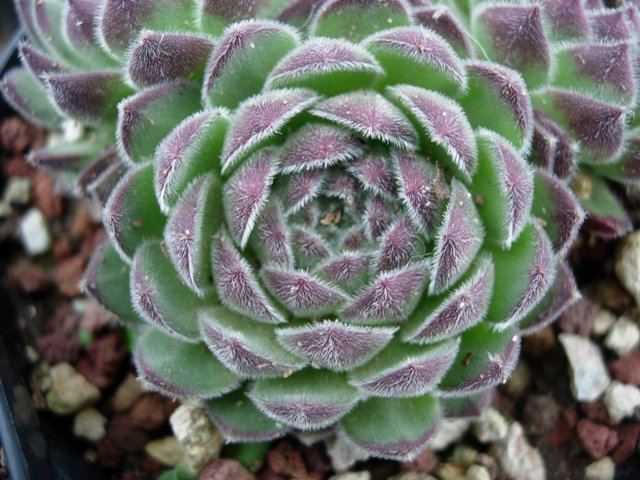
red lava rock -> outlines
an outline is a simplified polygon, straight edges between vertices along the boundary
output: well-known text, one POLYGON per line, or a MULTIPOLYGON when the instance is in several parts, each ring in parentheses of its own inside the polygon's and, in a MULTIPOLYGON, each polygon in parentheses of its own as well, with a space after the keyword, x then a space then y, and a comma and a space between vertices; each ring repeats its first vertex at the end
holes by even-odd
POLYGON ((82 316, 80 324, 80 328, 84 330, 95 334, 109 325, 110 325, 114 316, 103 307, 95 302, 89 302, 82 316))
POLYGON ((79 287, 80 282, 83 277, 86 263, 86 259, 80 255, 76 255, 58 263, 54 270, 53 277, 55 282, 61 294, 68 297, 77 297, 82 293, 79 287))
POLYGON ((150 393, 142 396, 133 406, 129 414, 134 424, 148 431, 153 431, 162 427, 166 422, 169 416, 168 407, 166 399, 160 395, 154 393, 150 393))
POLYGON ((57 238, 53 246, 52 251, 52 256, 55 263, 58 263, 62 260, 69 256, 73 251, 73 246, 69 239, 65 236, 60 236, 62 237, 57 238))
POLYGON ((35 168, 28 164, 27 164, 22 155, 15 155, 15 156, 6 161, 2 162, 2 168, 5 176, 8 177, 20 176, 23 177, 33 177, 37 171, 35 168))
POLYGON ((541 358, 547 354, 556 344, 556 336, 552 328, 553 327, 547 327, 531 335, 527 336, 523 339, 523 351, 528 355, 534 358, 541 358))
POLYGON ((272 469, 268 467, 260 473, 258 475, 258 480, 287 480, 282 476, 272 470, 272 469))
POLYGON ((618 436, 616 431, 604 425, 596 423, 588 419, 583 419, 578 422, 576 427, 579 440, 585 451, 595 460, 601 459, 614 449, 618 443, 618 436))
POLYGON ((434 471, 438 464, 438 460, 433 451, 429 449, 425 449, 411 462, 401 463, 401 469, 415 472, 428 474, 434 471))
POLYGON ((584 403, 580 404, 580 409, 582 410, 586 417, 595 422, 605 424, 611 425, 612 423, 606 408, 602 402, 593 402, 589 403, 584 403))
POLYGON ((307 470, 300 451, 290 442, 285 440, 280 442, 272 449, 268 452, 267 459, 268 465, 275 473, 280 474, 288 475, 295 478, 305 478, 307 475, 307 470))
POLYGON ((44 139, 44 134, 43 130, 28 123, 16 116, 5 118, 0 125, 0 147, 10 152, 17 153, 23 152, 42 143, 44 139))
POLYGON ((574 333, 583 336, 588 337, 591 333, 595 317, 598 312, 600 307, 587 298, 584 297, 566 310, 559 320, 558 324, 561 330, 568 333, 574 333))
POLYGON ((118 331, 113 331, 99 337, 94 338, 89 347, 87 356, 80 359, 76 367, 79 372, 87 378, 87 380, 100 388, 106 388, 112 385, 116 380, 120 369, 128 354, 128 350, 125 343, 122 332, 118 331))
POLYGON ((40 209, 47 218, 52 219, 61 217, 63 213, 63 201, 61 196, 54 191, 54 186, 52 177, 47 173, 41 170, 40 170, 33 176, 33 196, 35 206, 40 209))
POLYGON ((257 478, 237 461, 230 459, 218 459, 209 463, 200 474, 199 480, 254 480, 257 478))
POLYGON ((330 461, 327 456, 325 449, 319 442, 310 446, 306 447, 302 450, 302 454, 309 471, 317 475, 321 478, 325 478, 328 472, 332 471, 332 467, 330 461))
POLYGON ((115 469, 119 467, 123 457, 123 450, 119 447, 109 438, 104 438, 96 444, 96 449, 98 453, 98 463, 102 468, 109 469, 115 469))
POLYGON ((611 456, 615 463, 619 464, 623 463, 634 455, 640 434, 640 423, 634 423, 632 424, 625 424, 617 428, 617 433, 619 441, 611 456))
POLYGON ((609 363, 609 368, 613 377, 621 382, 638 386, 640 386, 640 350, 637 349, 622 357, 609 363))
POLYGON ((11 282, 17 284, 22 291, 27 294, 31 294, 39 292, 51 287, 53 284, 53 280, 49 274, 43 269, 38 266, 26 261, 19 261, 11 266, 8 276, 11 282))
POLYGON ((572 438, 574 429, 578 420, 578 413, 573 409, 565 410, 557 417, 554 429, 549 436, 550 443, 555 446, 562 445, 572 438))
MULTIPOLYGON (((36 344, 40 353, 45 360, 52 364, 63 362, 74 364, 79 357, 82 347, 77 338, 77 330, 80 318, 77 314, 69 312, 65 314, 60 312, 53 316, 64 314, 63 319, 49 319, 50 323, 54 323, 55 325, 51 332, 36 338, 36 344)), ((67 311, 65 307, 61 312, 67 311)))
POLYGON ((74 237, 83 238, 91 234, 94 228, 93 219, 90 212, 87 207, 81 207, 76 213, 74 217, 73 222, 71 226, 71 233, 74 237))
POLYGON ((142 451, 149 439, 148 435, 143 429, 133 424, 132 418, 127 415, 117 415, 111 419, 107 427, 107 434, 106 438, 111 440, 117 446, 122 450, 126 452, 134 453, 142 451))

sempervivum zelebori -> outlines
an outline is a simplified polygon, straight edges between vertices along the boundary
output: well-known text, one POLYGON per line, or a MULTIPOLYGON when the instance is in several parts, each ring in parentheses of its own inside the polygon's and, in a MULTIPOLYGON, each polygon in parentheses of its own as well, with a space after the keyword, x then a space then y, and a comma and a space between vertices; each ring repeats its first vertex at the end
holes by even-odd
POLYGON ((54 127, 67 117, 87 125, 82 141, 33 153, 32 162, 51 168, 78 169, 80 184, 104 204, 104 223, 111 239, 93 258, 86 279, 89 292, 139 332, 135 356, 140 378, 153 388, 179 398, 203 398, 216 424, 229 441, 259 441, 297 430, 314 431, 338 426, 352 441, 377 456, 407 460, 419 452, 436 429, 439 417, 474 414, 487 398, 486 391, 507 379, 517 361, 521 335, 548 323, 577 296, 570 273, 561 260, 583 217, 571 192, 550 172, 534 172, 525 161, 534 137, 534 117, 528 88, 517 70, 475 58, 476 46, 460 21, 445 7, 400 0, 254 1, 170 0, 15 0, 31 42, 20 47, 25 67, 6 75, 3 93, 28 118, 54 127))

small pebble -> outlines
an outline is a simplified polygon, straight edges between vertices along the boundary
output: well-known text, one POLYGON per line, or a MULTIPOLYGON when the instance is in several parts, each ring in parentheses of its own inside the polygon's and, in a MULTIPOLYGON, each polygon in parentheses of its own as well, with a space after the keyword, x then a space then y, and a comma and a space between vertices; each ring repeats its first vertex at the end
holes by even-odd
POLYGON ((411 472, 404 472, 389 478, 388 480, 438 480, 431 475, 425 473, 411 472))
POLYGON ((598 346, 588 339, 574 334, 568 334, 564 333, 559 335, 559 339, 563 347, 568 358, 571 376, 571 389, 575 399, 579 401, 588 402, 595 401, 604 393, 610 382, 610 378, 603 360, 602 354, 598 346))
POLYGON ((78 413, 74 418, 73 427, 73 431, 75 436, 86 439, 95 443, 102 439, 106 433, 106 427, 105 427, 107 420, 99 411, 94 408, 86 408, 78 413))
POLYGON ((588 465, 585 470, 585 480, 614 480, 615 476, 615 462, 608 456, 603 458, 588 465))
POLYGON ((457 465, 464 467, 468 467, 473 464, 476 460, 478 456, 478 451, 466 445, 457 445, 448 460, 450 462, 457 465))
POLYGON ((224 439, 216 429, 205 413, 199 406, 186 403, 177 408, 170 418, 170 423, 176 437, 184 449, 184 463, 195 472, 201 471, 209 461, 217 459, 224 444, 224 439))
POLYGON ((466 472, 466 480, 492 480, 491 474, 487 468, 483 466, 479 465, 471 465, 466 472))
POLYGON ((609 416, 613 422, 618 423, 625 418, 636 416, 640 413, 640 389, 632 385, 627 385, 617 381, 612 381, 605 393, 603 402, 607 409, 609 416))
POLYGON ((182 447, 175 436, 168 436, 148 442, 144 448, 145 452, 152 458, 161 464, 172 467, 178 464, 183 459, 183 452, 182 447))
POLYGON ((338 474, 333 476, 329 477, 329 480, 371 480, 371 476, 370 472, 366 471, 360 472, 350 472, 338 474))
POLYGON ((469 428, 471 423, 470 419, 460 418, 444 418, 441 422, 436 434, 429 440, 429 448, 434 451, 444 450, 452 444, 460 439, 465 435, 469 428))
POLYGON ((614 378, 620 382, 640 386, 640 350, 634 350, 623 357, 610 362, 609 364, 609 368, 614 378))
POLYGON ((616 431, 604 425, 595 422, 589 419, 582 419, 577 424, 576 429, 578 437, 583 448, 593 459, 597 460, 603 458, 617 446, 618 442, 618 437, 616 431))
POLYGON ((46 401, 50 410, 59 415, 68 415, 76 412, 89 405, 96 403, 100 398, 100 391, 96 386, 90 383, 70 365, 67 363, 59 363, 51 368, 50 372, 51 384, 50 388, 46 394, 46 401))
POLYGON ((640 306, 640 231, 636 231, 623 239, 616 258, 615 265, 615 272, 620 282, 624 287, 635 299, 638 306, 640 306))
POLYGON ((465 472, 463 468, 457 465, 450 463, 442 463, 436 468, 435 474, 439 479, 444 480, 466 480, 465 472))
POLYGON ((112 406, 115 411, 120 413, 129 410, 144 392, 144 390, 133 373, 129 373, 121 384, 120 384, 112 398, 111 403, 112 406))
POLYGON ((504 385, 503 390, 512 396, 518 396, 522 394, 531 383, 532 376, 530 367, 523 361, 518 363, 507 383, 504 385))
POLYGON ((5 188, 3 201, 10 205, 22 206, 29 203, 31 194, 31 180, 27 177, 20 177, 16 176, 10 178, 6 187, 5 188))
POLYGON ((615 315, 610 311, 605 309, 601 309, 596 315, 594 321, 592 332, 595 336, 601 336, 606 334, 614 323, 616 319, 615 315))
POLYGON ((604 345, 609 349, 615 352, 619 357, 625 355, 637 346, 640 341, 640 329, 637 323, 625 316, 621 316, 612 326, 604 340, 604 345))
POLYGON ((255 476, 249 471, 238 461, 230 459, 216 459, 209 463, 201 473, 198 480, 255 480, 255 476))
POLYGON ((509 429, 509 425, 503 415, 494 408, 488 408, 473 424, 473 432, 477 439, 482 443, 492 443, 504 439, 507 435, 509 429))
POLYGON ((25 213, 20 220, 19 225, 19 231, 22 243, 25 249, 28 254, 34 256, 42 254, 48 251, 51 247, 52 241, 46 218, 39 209, 33 208, 25 213))
POLYGON ((539 451, 530 445, 524 435, 523 427, 517 422, 514 422, 510 427, 506 438, 494 447, 496 457, 501 466, 504 473, 510 478, 517 480, 546 480, 546 475, 545 466, 539 451))
POLYGON ((327 454, 331 460, 331 464, 336 472, 343 472, 347 470, 359 461, 367 460, 369 456, 366 452, 350 441, 343 435, 338 434, 326 441, 326 446, 327 454))

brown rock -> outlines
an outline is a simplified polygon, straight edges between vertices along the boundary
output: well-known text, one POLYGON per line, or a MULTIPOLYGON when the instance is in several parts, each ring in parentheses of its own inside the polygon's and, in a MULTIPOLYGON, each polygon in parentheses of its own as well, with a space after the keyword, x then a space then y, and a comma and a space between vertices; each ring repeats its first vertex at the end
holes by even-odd
POLYGON ((609 363, 609 368, 613 377, 621 382, 638 386, 640 386, 640 350, 636 349, 620 358, 609 363))
POLYGON ((580 409, 582 410, 586 417, 595 422, 604 424, 611 425, 612 423, 605 406, 602 402, 592 402, 588 403, 584 403, 580 404, 580 409))
POLYGON ((557 417, 554 429, 549 436, 549 440, 552 445, 557 446, 564 444, 573 437, 573 432, 578 420, 578 414, 573 408, 568 410, 565 410, 557 417))
POLYGON ((86 263, 86 259, 79 255, 76 255, 59 263, 55 268, 53 274, 54 280, 61 294, 68 297, 77 297, 82 293, 79 287, 80 282, 83 277, 86 263))
POLYGON ((76 368, 81 373, 92 383, 101 388, 106 388, 112 385, 115 381, 120 369, 128 354, 128 350, 121 331, 113 331, 99 337, 93 338, 88 350, 88 355, 79 360, 76 368))
POLYGON ((123 457, 123 450, 116 445, 112 440, 106 437, 99 441, 96 447, 98 454, 98 464, 105 469, 115 469, 119 467, 123 457))
POLYGON ((5 162, 2 163, 2 168, 5 176, 8 177, 18 176, 23 177, 33 177, 37 171, 35 168, 28 164, 26 162, 22 154, 17 154, 5 162))
POLYGON ((118 387, 111 400, 111 406, 115 412, 119 412, 121 413, 129 410, 142 395, 144 391, 140 384, 133 373, 129 373, 118 387))
POLYGON ((111 440, 117 447, 126 452, 135 453, 143 451, 144 447, 149 440, 149 437, 145 431, 133 424, 131 417, 127 415, 117 415, 110 420, 107 429, 107 438, 111 440))
POLYGON ((634 423, 632 424, 625 424, 617 428, 618 443, 611 456, 615 463, 619 464, 623 463, 634 455, 638 443, 638 439, 640 436, 640 423, 634 423))
POLYGON ((64 306, 47 322, 53 325, 51 332, 40 336, 36 338, 36 344, 39 351, 43 358, 48 362, 52 364, 63 362, 74 364, 79 357, 82 347, 77 336, 77 331, 80 318, 78 315, 69 311, 64 306))
POLYGON ((599 312, 600 307, 587 298, 583 297, 566 311, 561 317, 558 323, 561 330, 567 333, 574 333, 586 337, 590 336, 596 314, 599 312))
POLYGON ((523 342, 523 351, 528 355, 534 358, 540 358, 546 355, 556 344, 556 336, 552 328, 553 327, 547 327, 531 335, 524 337, 523 342))
POLYGON ((526 425, 528 432, 533 435, 546 435, 552 431, 556 423, 560 411, 559 407, 551 395, 532 395, 527 398, 523 412, 524 420, 523 424, 526 425))
POLYGON ((307 470, 300 452, 291 442, 284 440, 278 443, 275 447, 268 452, 267 461, 270 468, 276 473, 290 476, 296 478, 305 478, 307 475, 307 470))
POLYGON ((33 196, 35 206, 42 211, 47 218, 52 219, 61 217, 63 212, 63 202, 62 197, 55 192, 54 189, 53 179, 49 174, 42 170, 38 170, 33 179, 33 196))
POLYGON ((272 469, 268 467, 258 474, 258 480, 286 480, 285 477, 284 477, 277 473, 272 470, 272 469))
POLYGON ((159 429, 166 423, 170 414, 167 410, 167 402, 165 398, 158 394, 150 393, 142 396, 134 405, 129 413, 134 424, 148 431, 153 431, 159 429))
POLYGON ((425 449, 411 462, 401 463, 401 467, 403 470, 407 470, 420 473, 430 473, 434 471, 439 461, 433 451, 429 449, 425 449))
POLYGON ((38 266, 26 261, 19 261, 11 266, 9 272, 9 280, 17 285, 24 293, 29 294, 37 293, 50 287, 53 285, 53 280, 49 274, 43 269, 38 266))
POLYGON ((52 249, 52 254, 54 262, 57 263, 69 256, 73 251, 73 246, 67 236, 62 236, 57 238, 52 249))
POLYGON ((94 226, 92 217, 90 212, 86 206, 82 206, 75 214, 71 228, 71 234, 75 237, 83 238, 88 235, 91 235, 94 226))
POLYGON ((238 462, 238 461, 230 459, 217 459, 210 462, 200 474, 199 480, 255 480, 256 477, 238 462))
POLYGON ((595 460, 601 459, 614 449, 618 443, 618 436, 616 431, 604 425, 596 423, 588 419, 583 419, 578 422, 576 427, 579 440, 585 451, 595 460))
POLYGON ((38 146, 44 141, 44 134, 43 130, 28 123, 19 117, 13 116, 5 118, 0 125, 0 146, 6 151, 14 153, 21 153, 26 151, 32 147, 38 146))

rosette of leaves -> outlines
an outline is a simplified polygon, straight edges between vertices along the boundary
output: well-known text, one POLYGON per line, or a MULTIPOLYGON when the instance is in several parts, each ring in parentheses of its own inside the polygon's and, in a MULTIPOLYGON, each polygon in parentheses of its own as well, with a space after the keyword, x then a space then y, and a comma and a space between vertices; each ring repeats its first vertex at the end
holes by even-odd
MULTIPOLYGON (((571 185, 587 214, 585 225, 602 236, 615 237, 623 235, 633 227, 620 201, 610 188, 609 180, 635 190, 640 184, 640 132, 638 128, 637 97, 638 42, 640 29, 639 2, 632 0, 624 2, 617 8, 608 8, 599 0, 547 0, 540 2, 478 2, 471 0, 456 2, 469 24, 469 31, 486 57, 520 71, 530 89, 534 115, 534 135, 530 160, 547 172, 552 172, 566 183, 571 185)), ((543 191, 549 188, 542 179, 536 179, 536 189, 543 191)))
POLYGON ((407 461, 422 450, 443 416, 473 415, 486 405, 489 390, 507 380, 517 361, 521 336, 546 325, 577 297, 574 281, 562 259, 582 220, 582 211, 569 188, 549 170, 535 170, 524 160, 533 147, 536 124, 531 92, 518 70, 476 56, 477 45, 454 10, 401 0, 250 1, 172 0, 15 0, 30 41, 21 47, 24 67, 7 74, 2 85, 6 97, 26 118, 53 127, 70 118, 87 126, 82 141, 32 153, 35 164, 78 171, 79 184, 104 204, 104 223, 110 240, 91 259, 86 278, 87 291, 136 330, 135 362, 141 379, 150 387, 180 399, 205 399, 209 414, 228 441, 264 441, 292 432, 340 431, 371 455, 407 461))

